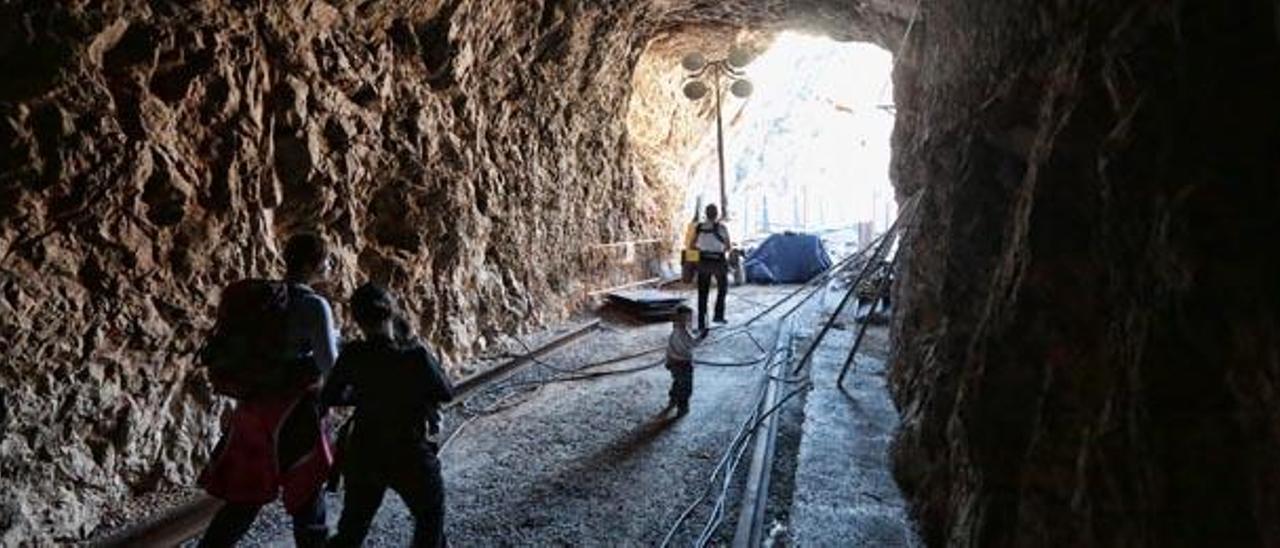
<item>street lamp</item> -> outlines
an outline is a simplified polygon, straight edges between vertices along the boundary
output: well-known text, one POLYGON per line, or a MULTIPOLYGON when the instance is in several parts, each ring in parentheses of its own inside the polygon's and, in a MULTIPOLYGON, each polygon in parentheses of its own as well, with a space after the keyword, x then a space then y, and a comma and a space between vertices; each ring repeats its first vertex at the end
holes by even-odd
POLYGON ((730 92, 740 98, 747 98, 752 93, 752 83, 746 78, 743 68, 751 61, 751 54, 746 50, 734 45, 725 59, 709 60, 700 52, 693 52, 685 55, 681 62, 682 66, 687 72, 683 86, 683 93, 690 101, 698 101, 704 98, 711 92, 713 97, 717 128, 717 149, 719 165, 720 203, 721 219, 728 219, 728 204, 725 179, 724 145, 721 109, 722 87, 724 83, 728 83, 730 92))

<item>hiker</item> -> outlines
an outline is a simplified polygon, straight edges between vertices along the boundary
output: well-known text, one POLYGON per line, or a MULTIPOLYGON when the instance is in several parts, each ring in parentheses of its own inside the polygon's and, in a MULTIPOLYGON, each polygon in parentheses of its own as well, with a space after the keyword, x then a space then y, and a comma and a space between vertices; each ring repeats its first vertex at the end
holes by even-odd
POLYGON ((223 290, 215 330, 202 354, 216 392, 238 400, 227 428, 199 482, 209 494, 226 502, 212 520, 199 545, 203 547, 232 547, 249 530, 261 507, 282 494, 286 511, 292 516, 294 540, 299 547, 323 546, 328 536, 322 488, 332 460, 317 396, 323 375, 332 368, 337 352, 336 332, 329 303, 308 286, 327 277, 330 267, 325 241, 315 234, 299 234, 289 238, 284 250, 286 273, 284 281, 242 280, 223 290))
POLYGON ((675 310, 672 323, 672 331, 668 339, 665 364, 672 376, 672 383, 669 393, 669 401, 663 413, 675 408, 678 416, 685 416, 688 412, 693 380, 693 348, 696 344, 696 340, 690 332, 689 327, 692 311, 688 306, 680 305, 675 310))
POLYGON ((400 495, 415 521, 413 547, 438 547, 444 545, 444 493, 437 445, 426 437, 439 431, 439 405, 452 400, 452 386, 432 353, 412 335, 397 308, 393 295, 375 284, 364 284, 351 296, 352 313, 365 338, 345 346, 334 370, 325 383, 321 398, 326 406, 354 406, 353 425, 342 458, 342 473, 346 483, 344 506, 336 534, 328 546, 361 546, 388 487, 400 495))
POLYGON ((705 207, 705 220, 697 225, 691 247, 698 251, 697 283, 698 293, 698 328, 701 337, 707 334, 706 314, 707 302, 712 278, 716 280, 717 290, 713 321, 717 323, 725 323, 725 303, 728 287, 728 267, 727 256, 732 247, 727 227, 719 221, 719 211, 714 203, 705 207))

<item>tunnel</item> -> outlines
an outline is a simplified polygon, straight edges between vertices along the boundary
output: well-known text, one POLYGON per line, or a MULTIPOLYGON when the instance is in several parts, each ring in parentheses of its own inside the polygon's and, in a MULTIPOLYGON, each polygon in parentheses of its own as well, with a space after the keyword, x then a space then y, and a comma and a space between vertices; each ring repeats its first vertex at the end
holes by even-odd
MULTIPOLYGON (((784 32, 874 46, 892 54, 892 201, 905 224, 897 248, 883 378, 897 421, 882 452, 913 537, 927 546, 1280 546, 1280 268, 1275 241, 1280 225, 1280 3, 1270 1, 798 0, 233 0, 226 2, 13 0, 0 10, 0 545, 57 545, 90 541, 176 502, 165 495, 192 488, 234 402, 215 393, 198 357, 222 289, 239 278, 278 276, 286 237, 316 232, 330 242, 333 274, 316 290, 332 297, 335 318, 349 317, 345 297, 366 280, 396 291, 409 321, 455 380, 477 373, 476 359, 507 350, 541 328, 583 316, 599 292, 630 285, 676 254, 689 200, 686 177, 715 119, 680 96, 681 58, 694 49, 722 57, 733 44, 758 57, 784 32)), ((590 524, 584 516, 537 515, 496 536, 512 543, 595 544, 599 536, 518 537, 541 520, 590 524)), ((572 466, 552 483, 618 464, 590 453, 557 455, 572 466)), ((614 545, 657 544, 658 537, 615 537, 614 545)), ((512 429, 541 442, 535 421, 512 429)), ((449 458, 481 461, 478 446, 449 458)), ((839 545, 884 545, 850 538, 839 545)), ((854 466, 840 482, 864 477, 854 466)))

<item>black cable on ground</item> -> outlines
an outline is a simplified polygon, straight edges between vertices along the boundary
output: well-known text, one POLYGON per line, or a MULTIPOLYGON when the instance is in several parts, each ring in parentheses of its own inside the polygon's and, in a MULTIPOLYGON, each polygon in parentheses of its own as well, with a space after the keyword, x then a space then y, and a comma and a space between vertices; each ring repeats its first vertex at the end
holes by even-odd
MULTIPOLYGON (((546 385, 564 382, 572 382, 640 372, 660 366, 665 362, 664 358, 635 367, 578 374, 582 371, 596 367, 628 361, 664 350, 666 345, 656 346, 642 351, 597 361, 572 368, 557 366, 535 356, 531 347, 520 336, 513 336, 515 340, 522 346, 526 354, 519 356, 555 373, 565 376, 495 385, 494 390, 507 388, 532 387, 525 390, 508 393, 485 409, 475 410, 463 403, 462 408, 472 415, 456 428, 442 444, 441 450, 448 446, 467 425, 476 418, 506 410, 519 404, 502 405, 513 396, 529 394, 546 385)), ((809 294, 785 312, 779 319, 779 327, 775 337, 782 337, 782 324, 823 288, 828 281, 866 252, 869 247, 841 260, 806 284, 789 293, 732 330, 701 344, 709 346, 725 342, 731 336, 744 333, 757 348, 764 349, 748 327, 778 308, 784 303, 808 290, 809 294)), ((732 362, 720 362, 708 360, 697 360, 698 365, 713 367, 746 367, 769 361, 776 350, 746 361, 732 362)), ((768 364, 762 382, 766 382, 770 379, 791 383, 799 382, 798 378, 781 378, 767 372, 773 364, 768 364)), ((731 470, 736 470, 737 458, 731 464, 731 470)), ((734 438, 736 443, 743 433, 734 438)), ((698 502, 705 500, 705 494, 698 502)))
MULTIPOLYGON (((762 394, 753 413, 752 426, 740 441, 741 447, 724 479, 720 492, 695 546, 705 546, 710 543, 713 536, 723 522, 724 512, 733 483, 732 479, 736 472, 749 441, 754 438, 755 433, 763 424, 765 420, 792 398, 808 389, 811 385, 806 378, 805 383, 790 392, 762 413, 758 408, 763 404, 765 395, 762 394)), ((794 327, 788 320, 784 356, 776 362, 771 363, 765 372, 772 379, 772 369, 782 368, 793 359, 794 327)), ((783 335, 780 327, 775 347, 781 342, 783 335)))
POLYGON ((766 350, 763 346, 755 337, 753 333, 749 330, 745 331, 746 335, 756 347, 756 348, 762 352, 766 352, 766 350))
MULTIPOLYGON (((665 536, 660 546, 664 548, 670 546, 671 540, 684 522, 691 516, 693 512, 710 494, 716 483, 716 479, 728 461, 730 455, 733 451, 737 441, 751 424, 750 415, 743 423, 732 439, 730 446, 712 471, 709 481, 703 492, 695 501, 688 505, 672 525, 665 536)), ((764 384, 760 382, 757 392, 756 401, 763 397, 764 391, 764 384)))
POLYGON ((438 454, 443 454, 445 450, 461 433, 464 429, 477 419, 490 415, 501 412, 519 405, 525 402, 508 403, 508 400, 518 395, 529 395, 538 391, 541 387, 536 386, 522 390, 512 391, 502 396, 485 408, 477 410, 472 408, 468 405, 471 398, 461 402, 460 406, 466 417, 439 445, 438 454))
MULTIPOLYGON (((790 320, 792 315, 826 287, 826 283, 875 247, 875 252, 863 266, 859 279, 884 251, 891 236, 899 225, 896 221, 893 227, 866 248, 841 260, 813 279, 779 299, 735 328, 719 334, 703 344, 709 346, 725 342, 730 337, 744 333, 762 353, 764 349, 749 327, 790 300, 808 291, 807 295, 788 309, 779 319, 773 349, 750 361, 734 362, 697 361, 698 365, 717 367, 745 367, 765 362, 764 374, 760 379, 753 409, 732 439, 710 477, 705 491, 683 511, 664 538, 662 546, 668 546, 674 534, 711 493, 719 478, 720 490, 708 521, 699 536, 697 546, 705 546, 723 522, 725 508, 734 477, 750 440, 765 420, 793 398, 811 387, 812 381, 800 376, 782 377, 770 372, 776 367, 783 367, 793 361, 788 345, 788 359, 774 362, 785 324, 788 338, 794 335, 790 320), (799 385, 766 410, 760 411, 767 384, 770 380, 799 385)), ((659 346, 639 352, 590 363, 571 369, 555 366, 534 356, 529 346, 519 337, 515 337, 527 353, 524 357, 555 373, 567 376, 531 381, 508 383, 506 387, 534 386, 532 390, 508 394, 484 411, 495 412, 506 399, 516 394, 528 393, 548 384, 584 380, 639 372, 663 365, 664 358, 637 367, 580 374, 575 373, 598 366, 623 362, 661 351, 666 347, 659 346)), ((792 373, 799 373, 843 308, 843 304, 824 324, 823 330, 792 373)), ((477 415, 467 419, 454 430, 440 448, 444 450, 477 415)), ((851 293, 857 286, 856 280, 850 287, 851 293)))
MULTIPOLYGON (((582 374, 576 374, 584 370, 604 365, 622 362, 665 350, 665 344, 638 352, 589 363, 570 369, 557 366, 535 356, 528 344, 520 336, 513 336, 526 352, 522 357, 529 359, 534 363, 555 373, 568 376, 504 384, 500 387, 523 386, 540 386, 555 383, 570 382, 639 372, 662 365, 663 359, 639 367, 582 374)), ((784 303, 807 290, 809 294, 785 312, 779 320, 788 318, 822 289, 825 283, 859 258, 872 246, 867 247, 837 262, 815 278, 771 304, 767 308, 733 329, 718 335, 714 340, 704 341, 701 345, 711 346, 725 342, 730 336, 745 333, 758 348, 763 347, 750 331, 749 326, 764 317, 784 303)), ((745 367, 755 365, 767 359, 767 354, 746 361, 729 362, 698 361, 699 365, 714 367, 745 367)), ((892 229, 877 238, 882 248, 892 229)), ((797 382, 790 379, 772 377, 785 382, 797 382)))
POLYGON ((453 430, 441 443, 437 451, 437 455, 443 455, 454 440, 462 431, 474 421, 484 415, 475 415, 467 418, 455 428, 453 430))
POLYGON ((650 362, 640 366, 624 369, 601 371, 581 374, 564 377, 555 377, 547 379, 513 382, 507 386, 524 386, 535 385, 539 386, 544 385, 566 382, 572 382, 597 378, 634 373, 654 368, 665 364, 665 358, 657 361, 650 362))
MULTIPOLYGON (((720 492, 695 546, 701 547, 707 545, 723 522, 724 510, 733 482, 733 478, 750 439, 763 422, 795 396, 809 389, 812 385, 811 380, 802 376, 780 377, 771 372, 776 367, 784 367, 794 359, 788 346, 788 359, 774 363, 772 359, 778 350, 784 324, 790 325, 791 316, 822 290, 827 282, 873 246, 868 247, 835 265, 820 277, 822 282, 811 287, 806 284, 776 302, 764 312, 758 314, 737 330, 722 334, 720 340, 744 331, 758 347, 762 347, 746 327, 764 317, 782 304, 807 290, 809 294, 782 314, 773 350, 769 354, 752 413, 748 415, 747 423, 730 442, 720 462, 713 471, 707 488, 699 498, 689 505, 672 526, 664 538, 662 546, 668 546, 676 531, 706 499, 719 477, 723 477, 720 492), (763 413, 759 411, 765 393, 764 388, 770 380, 800 384, 763 413)), ((894 228, 877 238, 876 253, 864 265, 863 270, 882 254, 894 228)), ((792 372, 793 376, 803 369, 816 346, 811 346, 810 351, 792 372)), ((823 335, 840 314, 836 313, 824 323, 823 335)), ((789 338, 794 335, 792 327, 787 334, 789 338)))
MULTIPOLYGON (((671 540, 680 527, 709 496, 723 473, 723 489, 732 484, 732 479, 747 445, 748 440, 767 414, 761 415, 760 410, 769 380, 765 375, 758 380, 752 410, 745 419, 743 424, 729 442, 724 453, 709 477, 707 485, 702 494, 687 507, 672 525, 663 541, 662 546, 669 546, 671 540)), ((774 343, 766 359, 765 371, 782 364, 773 360, 779 352, 784 330, 788 339, 793 336, 793 327, 789 315, 779 320, 775 336, 774 343)))
POLYGON ((534 353, 530 346, 519 336, 512 336, 524 349, 527 353, 520 355, 515 355, 512 357, 526 358, 549 369, 563 373, 570 374, 595 367, 617 363, 626 361, 658 352, 666 349, 665 345, 656 346, 640 351, 584 364, 571 369, 563 369, 534 356, 534 353))
MULTIPOLYGON (((806 298, 783 314, 784 318, 789 316, 824 286, 818 282, 824 282, 832 277, 863 254, 869 247, 842 259, 808 282, 770 305, 763 311, 750 318, 745 322, 711 340, 703 341, 699 346, 712 346, 725 342, 731 335, 746 334, 757 347, 763 351, 763 347, 750 331, 749 326, 808 288, 811 292, 806 298)), ((515 386, 590 379, 606 376, 636 372, 651 368, 654 364, 637 368, 601 372, 597 374, 573 375, 578 372, 596 367, 625 361, 665 350, 665 345, 660 345, 638 352, 589 363, 570 369, 557 366, 534 356, 531 348, 520 336, 512 336, 522 346, 526 353, 512 356, 526 358, 538 365, 554 372, 573 376, 568 377, 510 384, 509 386, 515 386)), ((757 364, 764 360, 766 356, 762 355, 748 361, 736 362, 724 362, 698 361, 697 364, 713 367, 744 367, 757 364)), ((882 235, 877 240, 886 236, 882 235)))
MULTIPOLYGON (((732 481, 724 481, 722 492, 717 502, 719 510, 714 523, 709 522, 704 528, 704 533, 700 537, 697 546, 705 546, 710 543, 711 539, 715 532, 723 522, 723 508, 727 503, 728 493, 732 485, 732 481)), ((812 382, 807 382, 803 385, 798 387, 785 395, 774 405, 756 419, 750 430, 752 434, 763 424, 764 420, 780 409, 788 401, 797 395, 806 391, 811 387, 812 382)), ((728 475, 731 476, 736 469, 741 460, 741 455, 745 453, 745 449, 748 445, 745 441, 752 438, 748 437, 744 442, 735 463, 728 475)))

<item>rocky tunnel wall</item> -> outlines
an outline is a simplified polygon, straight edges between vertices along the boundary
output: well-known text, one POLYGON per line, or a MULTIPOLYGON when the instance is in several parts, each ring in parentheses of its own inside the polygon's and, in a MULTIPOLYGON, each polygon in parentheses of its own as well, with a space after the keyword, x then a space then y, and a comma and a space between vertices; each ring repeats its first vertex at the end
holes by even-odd
POLYGON ((210 319, 218 288, 239 277, 280 275, 279 248, 287 234, 304 229, 324 233, 337 253, 336 276, 323 288, 338 304, 360 280, 373 279, 398 289, 420 331, 450 356, 463 356, 500 340, 502 332, 562 317, 590 290, 640 278, 650 254, 628 265, 593 244, 644 238, 667 232, 666 191, 633 176, 623 123, 631 65, 643 44, 632 7, 606 2, 53 2, 6 2, 0 15, 0 336, 0 377, 11 416, 0 450, 0 542, 81 538, 125 498, 169 485, 188 485, 218 434, 217 416, 227 403, 213 396, 191 358, 210 319))
POLYGON ((1280 302, 1275 244, 1280 196, 1280 40, 1276 4, 1269 2, 924 2, 919 24, 897 55, 895 175, 901 198, 922 194, 920 213, 900 253, 893 384, 904 422, 896 444, 896 471, 930 545, 997 546, 1280 546, 1280 349, 1276 311, 1280 302))
POLYGON ((83 537, 132 496, 189 483, 218 433, 217 417, 228 404, 213 396, 193 360, 219 288, 239 277, 279 275, 279 245, 290 232, 309 229, 327 235, 337 258, 336 276, 320 290, 339 298, 365 278, 387 283, 400 292, 418 329, 448 355, 465 356, 526 325, 563 316, 587 290, 635 279, 665 250, 655 247, 628 265, 592 244, 665 237, 680 193, 632 158, 625 119, 634 65, 650 38, 714 27, 803 26, 850 37, 876 35, 902 18, 881 0, 855 5, 767 0, 611 2, 570 0, 470 2, 458 0, 108 2, 15 0, 0 6, 0 231, 0 378, 11 415, 0 448, 0 541, 66 541, 83 537))
POLYGON ((1277 415, 1276 264, 1269 238, 1276 233, 1279 71, 1276 8, 1264 1, 1106 2, 839 0, 444 2, 29 2, 0 6, 0 74, 0 113, 0 379, 12 411, 0 449, 0 541, 75 539, 130 495, 189 481, 217 432, 218 403, 190 362, 219 287, 238 276, 276 274, 279 240, 293 230, 320 230, 335 244, 339 272, 326 291, 339 297, 365 277, 387 282, 404 294, 420 330, 450 354, 464 355, 527 323, 559 317, 582 292, 631 275, 584 249, 595 243, 660 236, 670 229, 672 194, 647 159, 632 161, 626 119, 635 60, 651 38, 714 31, 802 29, 881 44, 897 53, 894 179, 903 200, 920 195, 921 211, 902 246, 892 386, 905 420, 896 447, 897 474, 930 545, 1182 545, 1217 539, 1277 545, 1280 419, 1277 415))

